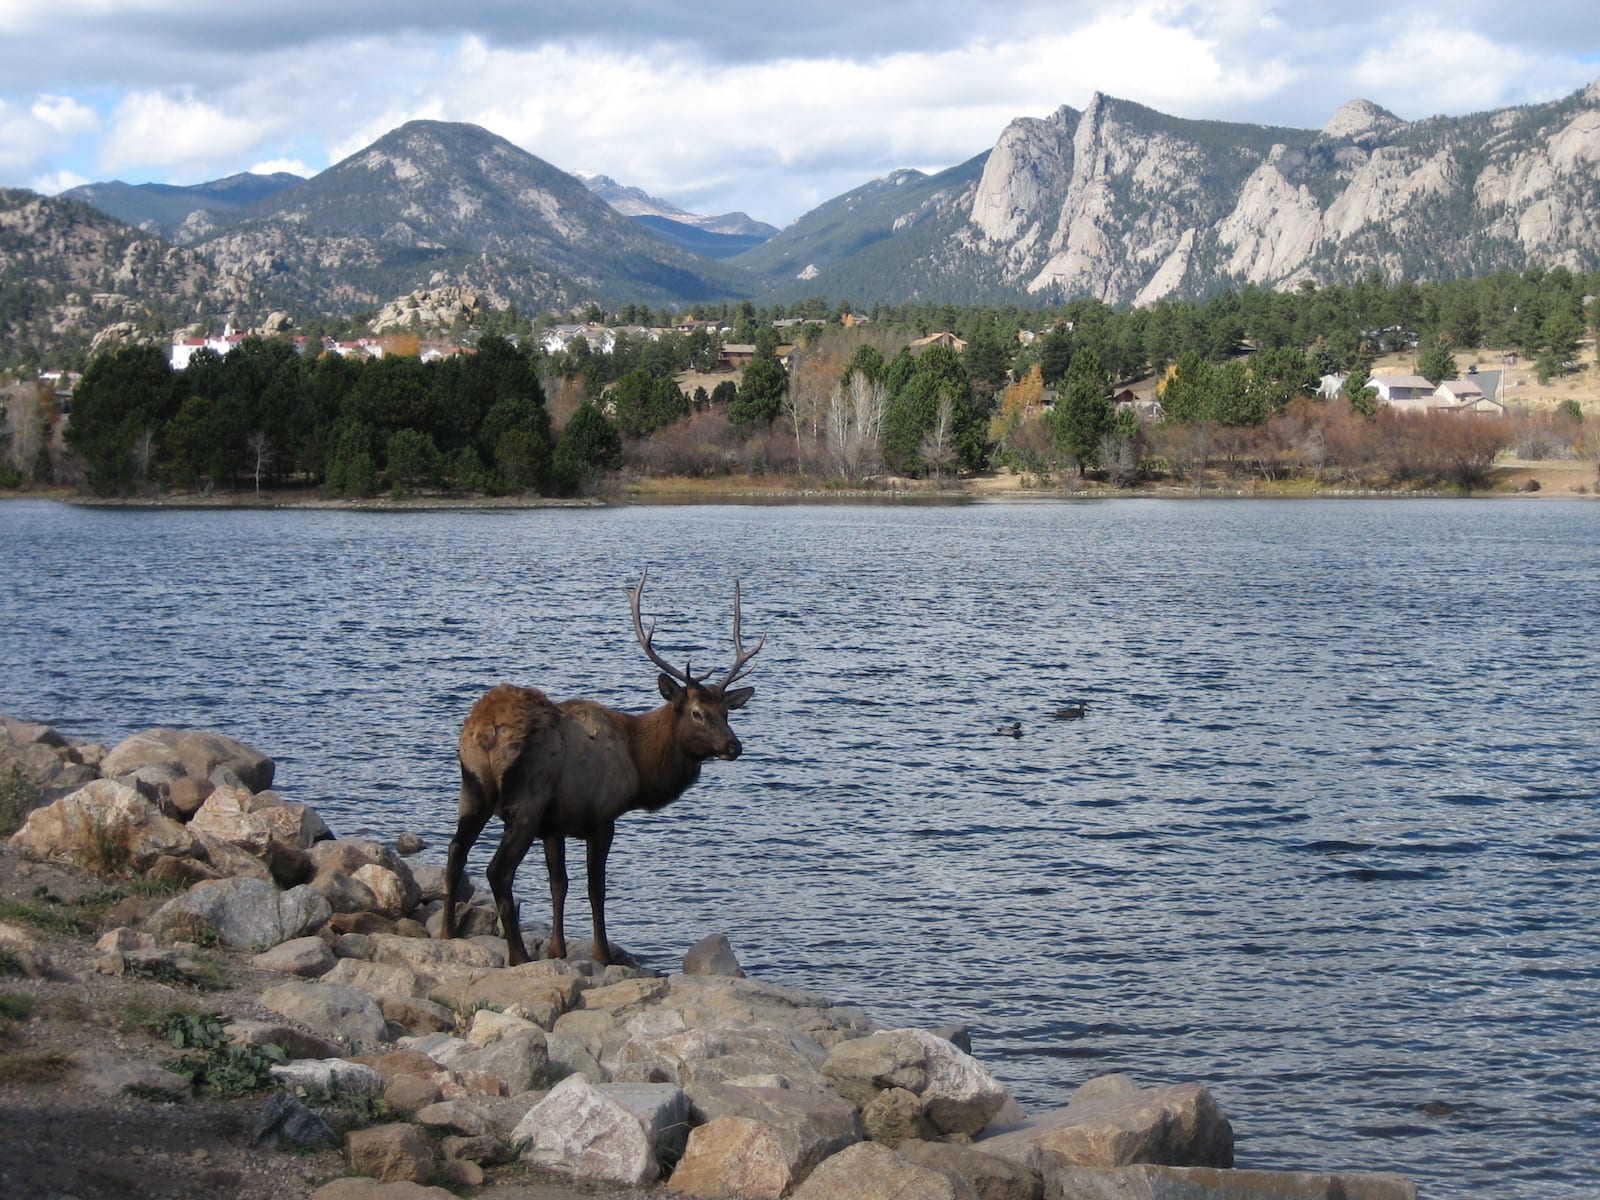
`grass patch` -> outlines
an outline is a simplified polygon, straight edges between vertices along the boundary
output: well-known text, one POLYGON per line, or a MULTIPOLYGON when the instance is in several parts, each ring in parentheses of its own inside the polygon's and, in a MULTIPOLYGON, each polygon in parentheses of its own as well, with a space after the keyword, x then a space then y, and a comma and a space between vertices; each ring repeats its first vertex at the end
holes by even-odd
POLYGON ((34 1011, 34 1001, 32 997, 18 993, 0 992, 0 1018, 13 1021, 24 1021, 30 1018, 34 1011))
POLYGON ((5 947, 0 947, 0 978, 14 978, 23 976, 25 973, 20 963, 13 952, 5 947))
POLYGON ((0 921, 11 921, 29 926, 49 936, 82 936, 94 932, 94 924, 72 905, 51 894, 44 885, 39 885, 27 899, 0 899, 0 921))
POLYGON ((12 1053, 0 1055, 0 1083, 11 1084, 34 1084, 52 1082, 73 1065, 71 1056, 60 1050, 12 1053))

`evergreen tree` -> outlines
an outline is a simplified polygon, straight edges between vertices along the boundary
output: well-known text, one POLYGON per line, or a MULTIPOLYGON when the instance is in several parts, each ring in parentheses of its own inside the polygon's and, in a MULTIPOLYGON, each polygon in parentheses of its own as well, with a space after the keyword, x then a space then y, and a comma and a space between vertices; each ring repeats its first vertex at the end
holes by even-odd
POLYGON ((1095 351, 1085 348, 1074 356, 1065 378, 1058 389, 1056 403, 1050 417, 1053 442, 1059 454, 1076 463, 1081 476, 1087 468, 1098 465, 1102 439, 1112 430, 1115 416, 1114 406, 1108 394, 1108 378, 1095 351))
POLYGON ((572 494, 587 489, 600 472, 617 469, 621 464, 621 437, 615 425, 591 402, 586 400, 578 408, 561 433, 552 460, 552 474, 555 487, 564 494, 572 494))
POLYGON ((781 411, 783 397, 788 381, 783 367, 774 356, 758 354, 746 367, 735 398, 729 408, 729 419, 736 430, 744 435, 769 425, 781 411))

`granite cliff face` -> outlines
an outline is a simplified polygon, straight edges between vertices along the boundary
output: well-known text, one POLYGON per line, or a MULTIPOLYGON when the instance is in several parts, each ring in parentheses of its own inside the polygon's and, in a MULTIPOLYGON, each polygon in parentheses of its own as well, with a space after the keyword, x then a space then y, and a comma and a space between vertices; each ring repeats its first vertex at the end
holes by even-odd
POLYGON ((1091 295, 1110 302, 1148 303, 1168 295, 1200 294, 1226 284, 1291 286, 1303 278, 1329 282, 1376 269, 1388 277, 1436 278, 1537 264, 1590 270, 1600 263, 1600 86, 1551 104, 1407 123, 1364 100, 1343 106, 1320 132, 1173 119, 1133 104, 1097 94, 1082 113, 1064 107, 1045 119, 1022 118, 1010 124, 988 156, 980 181, 960 201, 967 220, 951 235, 964 254, 998 264, 1004 281, 1042 299, 1091 295))

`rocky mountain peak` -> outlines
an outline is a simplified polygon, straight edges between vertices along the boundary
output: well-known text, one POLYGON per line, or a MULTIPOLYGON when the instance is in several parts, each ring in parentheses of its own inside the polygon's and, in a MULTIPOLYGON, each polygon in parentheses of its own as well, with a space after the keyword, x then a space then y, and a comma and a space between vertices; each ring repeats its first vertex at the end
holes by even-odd
POLYGON ((1361 135, 1371 133, 1387 133, 1404 123, 1398 117, 1368 100, 1356 99, 1348 102, 1341 107, 1321 130, 1323 137, 1333 140, 1353 139, 1361 135))

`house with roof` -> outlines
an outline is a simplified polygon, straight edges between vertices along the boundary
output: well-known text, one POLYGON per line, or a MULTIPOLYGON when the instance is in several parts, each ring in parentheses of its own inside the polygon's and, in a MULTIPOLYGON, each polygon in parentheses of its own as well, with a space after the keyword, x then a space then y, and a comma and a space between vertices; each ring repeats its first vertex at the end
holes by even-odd
POLYGON ((1403 411, 1424 411, 1429 407, 1435 391, 1435 385, 1423 376, 1411 374, 1372 374, 1367 385, 1375 391, 1380 402, 1403 411))
POLYGON ((1435 397, 1436 403, 1432 411, 1460 413, 1472 415, 1505 416, 1505 405, 1497 399, 1485 393, 1476 377, 1442 381, 1436 390, 1435 397))
POLYGON ((949 331, 943 331, 921 338, 910 341, 910 348, 914 354, 934 345, 948 346, 962 353, 967 347, 968 342, 949 331))

